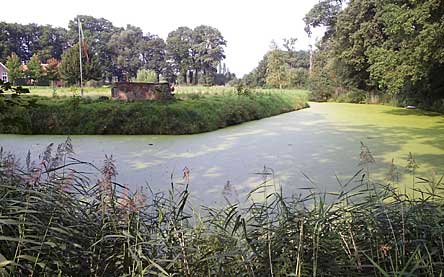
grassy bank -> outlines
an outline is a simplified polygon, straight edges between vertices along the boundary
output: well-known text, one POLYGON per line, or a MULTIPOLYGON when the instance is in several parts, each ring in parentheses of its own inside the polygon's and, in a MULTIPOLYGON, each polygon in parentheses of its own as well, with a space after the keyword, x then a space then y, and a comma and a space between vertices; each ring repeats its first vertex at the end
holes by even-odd
POLYGON ((248 121, 255 120, 306 107, 306 92, 301 91, 289 93, 251 93, 247 95, 238 95, 233 93, 221 95, 211 95, 189 94, 177 95, 176 100, 165 102, 152 102, 148 101, 134 102, 125 102, 87 98, 74 98, 70 97, 54 98, 39 97, 33 96, 23 98, 24 100, 36 102, 28 107, 8 105, 5 101, 0 102, 1 113, 0 118, 0 133, 33 134, 189 134, 209 131, 248 121))
POLYGON ((421 98, 416 95, 406 96, 397 95, 393 96, 382 93, 373 93, 361 90, 351 90, 347 92, 344 91, 338 94, 332 92, 325 97, 321 97, 322 94, 316 91, 310 94, 310 100, 315 101, 325 101, 343 103, 366 104, 378 104, 404 108, 408 106, 414 106, 422 110, 444 114, 444 99, 435 99, 421 98))
MULTIPOLYGON (((269 174, 264 172, 264 181, 249 195, 264 194, 265 202, 254 202, 251 197, 241 206, 236 202, 224 208, 207 207, 203 213, 196 213, 186 204, 191 192, 187 187, 171 185, 169 193, 153 195, 142 191, 131 193, 114 181, 117 171, 112 159, 107 159, 99 170, 72 158, 72 146, 69 140, 63 144, 46 150, 39 160, 32 162, 32 157, 28 157, 25 164, 20 165, 13 155, 0 151, 0 276, 26 275, 31 276, 51 275, 68 276, 144 276, 148 275, 169 276, 441 276, 444 270, 443 217, 444 201, 441 193, 443 186, 440 180, 420 180, 427 184, 426 189, 417 192, 415 200, 393 188, 390 183, 380 184, 370 179, 368 172, 364 169, 356 174, 355 178, 341 185, 341 190, 336 193, 326 194, 310 191, 307 197, 284 197, 275 186, 275 192, 266 194, 265 190, 274 184, 268 178, 269 174), (98 183, 89 182, 86 174, 69 168, 82 166, 83 171, 100 171, 98 183)), ((364 168, 369 157, 363 152, 360 157, 364 168)))

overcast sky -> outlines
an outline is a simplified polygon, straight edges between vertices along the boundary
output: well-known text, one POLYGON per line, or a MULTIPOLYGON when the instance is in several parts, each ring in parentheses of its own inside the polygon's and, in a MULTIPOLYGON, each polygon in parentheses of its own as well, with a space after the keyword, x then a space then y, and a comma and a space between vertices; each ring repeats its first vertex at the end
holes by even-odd
POLYGON ((131 24, 142 28, 145 33, 156 34, 165 39, 169 32, 180 26, 194 27, 203 24, 213 26, 220 30, 227 42, 225 61, 229 69, 240 77, 254 68, 269 48, 272 39, 281 44, 282 38, 297 37, 298 41, 297 47, 301 49, 308 49, 308 45, 313 42, 320 35, 314 35, 310 40, 304 31, 303 17, 318 0, 222 0, 216 1, 206 0, 123 0, 119 1, 111 0, 105 1, 83 0, 72 1, 64 0, 8 0, 2 0, 1 6, 0 21, 24 23, 50 24, 54 26, 67 27, 69 21, 79 14, 89 15, 108 19, 116 26, 122 27, 131 24))

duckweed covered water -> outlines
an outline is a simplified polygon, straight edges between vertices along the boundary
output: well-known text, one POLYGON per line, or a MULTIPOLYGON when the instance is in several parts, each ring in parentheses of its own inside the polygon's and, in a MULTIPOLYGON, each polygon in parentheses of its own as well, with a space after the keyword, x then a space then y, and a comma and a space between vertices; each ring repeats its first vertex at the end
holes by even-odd
MULTIPOLYGON (((224 196, 230 198, 240 198, 263 181, 264 166, 267 172, 275 174, 275 185, 282 185, 284 192, 293 193, 304 193, 303 189, 314 187, 322 191, 336 191, 339 185, 336 177, 344 182, 361 168, 359 164, 360 142, 368 146, 377 163, 370 165, 373 177, 384 183, 393 158, 401 181, 411 186, 411 176, 406 173, 407 157, 411 151, 419 165, 416 175, 426 177, 444 175, 444 116, 386 106, 327 103, 311 103, 311 108, 198 135, 172 136, 72 136, 77 158, 99 165, 106 154, 112 154, 118 167, 117 181, 136 189, 147 184, 155 191, 167 191, 172 180, 176 183, 184 183, 183 171, 186 166, 190 171, 189 180, 194 196, 193 201, 198 204, 225 201, 224 196)), ((14 152, 25 159, 28 148, 34 157, 41 153, 49 143, 59 143, 65 140, 66 136, 32 136, 0 135, 0 143, 6 150, 14 152)))

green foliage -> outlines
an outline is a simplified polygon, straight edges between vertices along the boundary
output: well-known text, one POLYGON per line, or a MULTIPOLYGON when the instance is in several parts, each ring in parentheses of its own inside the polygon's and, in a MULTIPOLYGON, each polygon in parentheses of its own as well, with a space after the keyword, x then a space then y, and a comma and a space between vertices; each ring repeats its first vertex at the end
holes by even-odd
POLYGON ((139 43, 143 40, 143 34, 142 30, 138 27, 127 25, 126 29, 112 35, 108 43, 108 47, 111 49, 112 57, 112 61, 115 66, 122 72, 121 74, 122 78, 128 80, 136 76, 138 69, 142 67, 142 62, 139 57, 140 52, 138 48, 139 43))
POLYGON ((130 80, 136 76, 139 69, 143 68, 154 71, 156 74, 156 81, 159 81, 161 73, 169 73, 167 64, 165 51, 166 45, 163 39, 151 34, 144 35, 140 28, 128 25, 125 30, 122 30, 113 34, 108 42, 108 46, 112 54, 112 61, 116 68, 115 76, 119 76, 119 79, 130 80))
POLYGON ((247 96, 251 95, 252 92, 251 91, 249 88, 245 88, 242 83, 241 83, 236 86, 236 91, 239 96, 247 96))
POLYGON ((267 65, 268 63, 268 52, 259 63, 257 67, 251 72, 245 75, 242 80, 247 86, 252 87, 264 87, 266 84, 267 65))
MULTIPOLYGON (((99 70, 101 74, 100 78, 104 79, 111 80, 113 76, 118 76, 120 72, 117 67, 113 62, 112 57, 113 55, 112 50, 109 46, 109 42, 113 34, 121 31, 121 28, 116 27, 109 20, 102 18, 97 18, 85 15, 77 15, 74 19, 69 21, 67 33, 70 42, 78 42, 79 38, 78 33, 78 18, 81 21, 84 38, 89 49, 89 52, 94 54, 99 65, 99 70)), ((129 46, 134 48, 134 45, 129 46)))
POLYGON ((27 69, 26 73, 27 77, 31 80, 32 84, 34 84, 40 80, 42 78, 43 74, 43 68, 42 70, 40 59, 38 55, 36 54, 34 54, 31 59, 28 63, 27 65, 27 69))
POLYGON ((35 104, 35 101, 31 100, 23 100, 21 95, 29 93, 28 89, 20 87, 14 87, 9 83, 5 83, 0 79, 0 126, 4 126, 8 133, 9 132, 14 133, 22 129, 27 128, 26 124, 28 120, 24 118, 22 113, 29 107, 35 104))
POLYGON ((444 66, 444 48, 441 42, 444 37, 444 2, 437 0, 412 1, 374 0, 350 1, 343 10, 334 7, 342 7, 333 1, 322 1, 312 9, 306 18, 307 29, 319 26, 326 26, 328 31, 324 37, 315 56, 315 60, 324 60, 320 68, 314 69, 324 74, 318 74, 330 79, 329 83, 333 88, 352 89, 381 92, 387 96, 382 98, 395 100, 399 103, 415 102, 424 107, 439 109, 444 95, 444 81, 441 77, 444 66))
POLYGON ((141 41, 140 44, 141 55, 143 60, 144 66, 148 69, 155 72, 156 76, 157 83, 160 79, 160 75, 166 71, 167 66, 165 49, 166 45, 163 39, 153 35, 144 36, 144 40, 141 41))
POLYGON ((302 88, 307 87, 309 78, 309 73, 307 69, 303 68, 290 68, 288 71, 288 87, 293 87, 302 88))
POLYGON ((344 93, 342 93, 335 99, 337 102, 348 103, 355 103, 359 104, 368 103, 368 93, 364 91, 358 90, 354 89, 356 90, 349 91, 344 93))
POLYGON ((11 83, 14 85, 17 81, 18 80, 23 77, 23 72, 21 69, 21 62, 19 57, 14 53, 12 53, 7 59, 6 64, 7 69, 8 67, 8 77, 11 83))
MULTIPOLYGON (((179 74, 183 83, 202 83, 206 84, 225 83, 232 79, 232 75, 217 76, 217 66, 225 58, 224 49, 226 42, 219 30, 210 26, 202 25, 197 27, 193 30, 187 27, 181 27, 170 33, 166 43, 162 38, 149 33, 145 35, 139 27, 129 25, 124 28, 115 27, 109 20, 85 15, 79 15, 69 22, 68 29, 56 28, 49 25, 41 26, 34 24, 25 25, 0 22, 0 61, 4 61, 13 53, 17 53, 19 61, 30 61, 33 55, 38 55, 42 62, 51 58, 62 60, 62 53, 71 51, 69 46, 78 43, 78 19, 80 19, 85 39, 91 58, 94 62, 94 79, 99 79, 111 82, 115 77, 119 80, 129 80, 136 77, 137 71, 143 68, 155 71, 157 75, 157 81, 161 78, 170 82, 175 82, 179 74)), ((71 84, 78 82, 73 74, 75 66, 71 63, 70 70, 63 66, 64 78, 71 84)), ((30 78, 37 81, 36 72, 32 72, 30 78)), ((20 75, 14 82, 21 79, 20 75)))
POLYGON ((307 86, 308 80, 309 56, 308 51, 297 51, 294 46, 297 39, 284 39, 284 45, 285 50, 279 49, 278 45, 274 45, 274 48, 269 51, 259 63, 258 67, 248 74, 244 76, 243 81, 244 84, 250 87, 263 87, 286 88, 299 88, 307 86))
MULTIPOLYGON (((396 2, 390 1, 385 5, 380 7, 380 11, 381 17, 379 23, 385 26, 384 32, 388 37, 382 44, 368 51, 369 60, 371 64, 369 70, 372 79, 376 81, 381 89, 385 89, 391 94, 402 93, 403 88, 407 86, 415 86, 423 80, 427 83, 440 82, 442 87, 443 83, 431 74, 435 71, 440 71, 444 63, 444 48, 441 43, 444 36, 444 7, 442 1, 430 0, 415 3, 412 5, 398 5, 396 2), (401 43, 402 47, 398 47, 401 43)), ((420 88, 425 83, 421 83, 420 88)))
POLYGON ((199 25, 193 30, 192 37, 192 42, 190 51, 191 55, 191 66, 194 70, 194 84, 202 83, 205 84, 214 84, 215 76, 217 72, 217 67, 225 57, 224 48, 226 45, 226 41, 218 29, 205 25, 199 25))
MULTIPOLYGON (((61 28, 55 28, 49 25, 41 26, 34 24, 25 25, 0 22, 0 62, 4 60, 13 53, 17 53, 20 61, 29 61, 33 55, 38 55, 42 62, 51 58, 62 60, 62 51, 66 57, 71 50, 69 46, 78 44, 78 20, 80 20, 84 35, 85 42, 91 55, 91 59, 94 64, 94 79, 111 82, 116 78, 120 81, 130 80, 135 77, 139 69, 155 70, 158 80, 162 79, 174 83, 180 74, 179 82, 194 84, 224 84, 233 78, 232 74, 218 75, 217 67, 225 57, 224 50, 226 42, 219 30, 211 26, 201 25, 193 29, 186 27, 180 27, 169 34, 166 42, 158 36, 149 33, 144 34, 139 27, 128 25, 124 28, 117 27, 106 19, 83 15, 79 15, 69 22, 68 30, 61 28)), ((72 63, 66 63, 61 69, 64 73, 64 77, 71 85, 77 82, 74 72, 74 58, 72 63)), ((71 57, 76 53, 70 53, 71 57)))
POLYGON ((222 96, 204 96, 194 94, 176 95, 177 100, 165 102, 149 101, 124 102, 120 101, 105 101, 101 99, 57 98, 44 98, 30 97, 37 103, 25 110, 18 111, 16 107, 6 107, 5 113, 17 114, 19 119, 0 125, 0 133, 41 134, 189 134, 210 131, 251 120, 255 120, 306 107, 305 98, 300 94, 265 94, 260 93, 247 95, 230 93, 222 96), (19 126, 18 121, 23 122, 19 126))
POLYGON ((168 58, 172 61, 172 67, 181 77, 179 82, 187 84, 187 75, 188 71, 191 67, 192 59, 191 61, 190 51, 192 44, 192 30, 187 27, 180 27, 175 30, 169 33, 166 42, 166 46, 167 54, 168 58))
POLYGON ((135 80, 138 82, 146 82, 148 83, 153 82, 157 82, 158 81, 156 72, 152 70, 151 70, 142 69, 137 72, 137 76, 135 80))
MULTIPOLYGON (((72 85, 80 83, 80 70, 79 49, 79 45, 78 43, 63 53, 61 62, 59 67, 59 71, 63 80, 72 85)), ((101 75, 99 65, 96 56, 89 56, 82 48, 82 63, 83 81, 94 80, 99 79, 101 75)))
POLYGON ((60 76, 60 73, 58 68, 59 64, 58 60, 54 59, 56 58, 52 58, 47 60, 47 67, 45 71, 46 76, 50 81, 54 81, 59 80, 60 76))
MULTIPOLYGON (((341 6, 342 2, 341 0, 322 0, 318 2, 320 3, 315 4, 312 8, 307 14, 304 18, 304 21, 306 25, 305 30, 309 34, 311 34, 311 28, 321 27, 322 26, 326 26, 330 28, 334 27, 336 20, 337 16, 341 10, 341 6)), ((329 29, 326 34, 330 33, 329 29)))
POLYGON ((19 57, 19 61, 29 61, 34 54, 37 54, 43 61, 53 57, 60 59, 62 52, 67 48, 68 44, 67 32, 64 28, 52 27, 51 25, 23 24, 0 22, 0 61, 5 61, 12 53, 16 53, 19 57))
POLYGON ((281 51, 276 49, 269 52, 267 63, 266 83, 273 87, 277 87, 282 89, 287 83, 289 78, 289 66, 285 62, 284 57, 281 51))

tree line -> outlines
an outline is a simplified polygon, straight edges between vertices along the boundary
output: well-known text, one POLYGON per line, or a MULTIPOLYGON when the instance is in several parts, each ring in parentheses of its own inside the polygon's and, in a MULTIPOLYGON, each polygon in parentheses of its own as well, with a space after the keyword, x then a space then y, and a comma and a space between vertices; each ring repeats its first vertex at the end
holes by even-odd
POLYGON ((10 80, 26 79, 37 80, 41 78, 60 78, 68 84, 75 84, 79 82, 79 47, 82 47, 82 59, 85 80, 97 80, 105 82, 134 80, 141 71, 148 71, 154 75, 157 81, 161 80, 189 84, 224 84, 235 77, 222 62, 225 58, 224 48, 227 42, 218 29, 210 26, 200 25, 193 29, 186 27, 181 27, 169 33, 166 41, 155 34, 145 33, 139 27, 128 25, 124 28, 114 26, 108 19, 81 15, 70 21, 67 29, 54 27, 47 25, 30 24, 26 25, 0 22, 0 61, 4 62, 9 69, 10 80), (81 19, 85 41, 79 43, 77 18, 81 19), (48 70, 58 69, 56 76, 50 76, 48 70), (18 68, 23 63, 27 64, 26 70, 18 68), (38 63, 45 64, 44 68, 33 66, 38 63))
POLYGON ((440 0, 351 0, 346 2, 339 0, 322 0, 312 8, 305 18, 306 30, 309 34, 313 28, 324 26, 327 30, 324 36, 317 46, 314 56, 313 74, 311 80, 312 89, 318 99, 327 99, 343 91, 367 92, 397 101, 404 105, 422 105, 426 107, 437 106, 436 108, 444 110, 444 79, 442 78, 444 69, 444 2, 440 0))
POLYGON ((237 80, 238 84, 248 87, 286 88, 300 88, 307 87, 309 78, 310 56, 309 52, 304 50, 297 50, 295 46, 297 38, 283 39, 283 45, 280 46, 273 40, 269 50, 258 64, 259 65, 249 73, 244 76, 241 80, 237 80))

